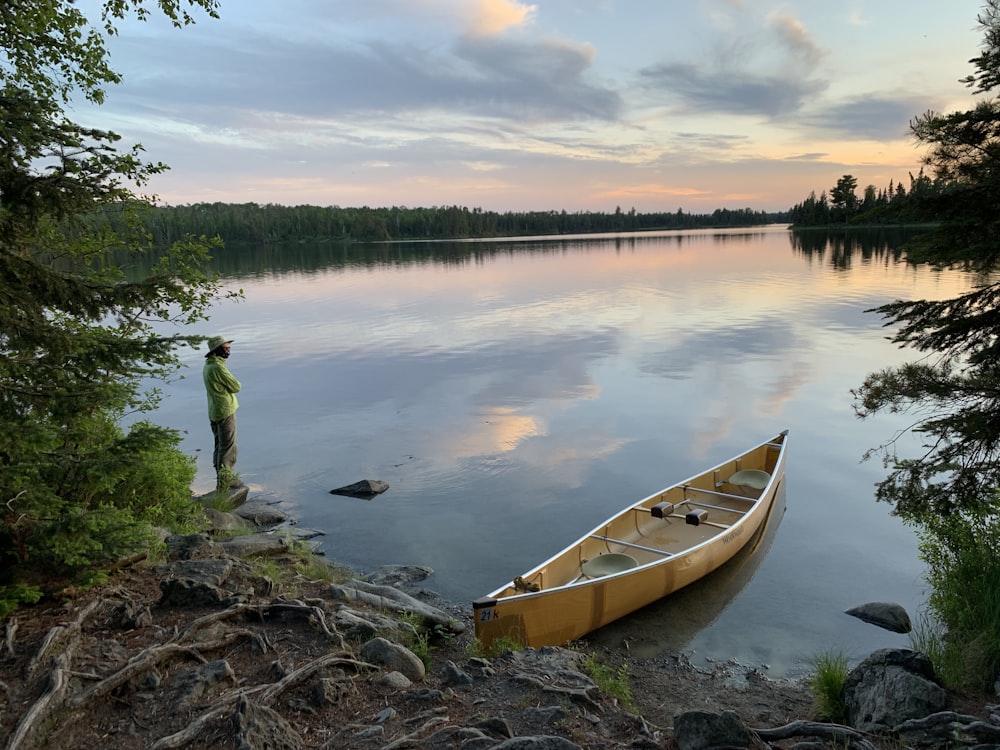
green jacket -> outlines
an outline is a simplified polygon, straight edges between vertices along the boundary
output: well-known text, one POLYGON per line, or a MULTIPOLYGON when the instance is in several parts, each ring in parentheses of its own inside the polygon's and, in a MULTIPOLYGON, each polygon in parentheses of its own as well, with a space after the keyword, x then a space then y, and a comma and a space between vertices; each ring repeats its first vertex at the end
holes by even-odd
POLYGON ((212 355, 206 358, 203 370, 203 376, 208 398, 208 412, 210 421, 214 422, 219 421, 235 413, 238 407, 238 402, 235 395, 241 388, 241 384, 229 371, 223 358, 212 355))

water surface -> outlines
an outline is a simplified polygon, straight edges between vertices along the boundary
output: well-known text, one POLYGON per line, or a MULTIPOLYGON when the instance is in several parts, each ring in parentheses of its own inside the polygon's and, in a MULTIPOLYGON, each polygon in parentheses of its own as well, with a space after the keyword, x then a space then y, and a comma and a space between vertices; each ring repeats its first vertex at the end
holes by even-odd
MULTIPOLYGON (((322 547, 330 557, 365 572, 384 564, 422 564, 436 570, 426 584, 450 600, 471 602, 560 549, 619 508, 787 428, 791 432, 784 503, 755 552, 709 579, 594 636, 648 656, 672 647, 695 658, 738 659, 775 676, 801 674, 815 654, 832 647, 860 659, 876 647, 909 645, 907 639, 845 616, 844 609, 872 600, 897 601, 916 617, 926 596, 914 534, 873 500, 873 485, 884 473, 879 462, 860 463, 861 454, 909 423, 905 416, 858 421, 848 392, 870 371, 905 361, 869 308, 897 298, 939 298, 957 295, 972 283, 965 274, 906 267, 891 244, 868 247, 797 240, 782 226, 761 229, 409 245, 230 249, 219 261, 229 287, 245 290, 245 302, 218 306, 204 332, 235 338, 230 366, 241 382, 238 469, 255 490, 274 494, 301 525, 325 530, 322 547), (365 478, 387 480, 391 490, 371 501, 329 495, 328 490, 365 478)), ((211 440, 200 376, 201 352, 185 354, 185 378, 170 385, 157 421, 188 431, 182 447, 198 456, 198 485, 212 485, 211 440)))

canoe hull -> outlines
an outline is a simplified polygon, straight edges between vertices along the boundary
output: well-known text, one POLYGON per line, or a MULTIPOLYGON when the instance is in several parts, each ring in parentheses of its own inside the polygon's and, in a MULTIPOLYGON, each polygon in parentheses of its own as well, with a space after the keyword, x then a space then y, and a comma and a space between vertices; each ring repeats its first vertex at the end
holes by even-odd
POLYGON ((487 596, 474 602, 476 636, 487 649, 500 637, 527 646, 559 645, 582 636, 693 583, 724 564, 750 542, 766 520, 783 477, 786 432, 740 456, 646 498, 625 509, 545 562, 487 596), (612 557, 634 557, 637 566, 591 579, 582 574, 588 560, 610 552, 612 557), (737 491, 726 485, 725 478, 740 472, 744 473, 767 472, 766 485, 748 492, 743 487, 737 491), (700 524, 693 524, 686 516, 691 510, 705 512, 700 524), (671 515, 660 519, 664 504, 671 515), (539 590, 526 592, 524 583, 539 590))

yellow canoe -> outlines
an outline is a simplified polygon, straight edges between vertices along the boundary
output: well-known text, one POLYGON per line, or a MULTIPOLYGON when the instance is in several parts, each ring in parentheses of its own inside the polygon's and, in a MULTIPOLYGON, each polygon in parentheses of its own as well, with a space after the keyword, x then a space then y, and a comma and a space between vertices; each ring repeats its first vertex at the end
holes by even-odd
POLYGON ((784 476, 787 430, 740 455, 629 506, 546 561, 473 603, 476 636, 487 649, 500 637, 527 646, 559 645, 580 637, 700 579, 732 558, 755 534, 767 518, 777 490, 784 476))

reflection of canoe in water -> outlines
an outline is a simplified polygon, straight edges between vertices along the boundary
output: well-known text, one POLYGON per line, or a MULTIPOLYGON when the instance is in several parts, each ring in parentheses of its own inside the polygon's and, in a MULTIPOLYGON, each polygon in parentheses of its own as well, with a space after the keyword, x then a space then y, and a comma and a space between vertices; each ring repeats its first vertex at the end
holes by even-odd
POLYGON ((528 646, 558 645, 586 634, 696 581, 727 562, 753 539, 767 517, 784 474, 786 431, 711 469, 658 492, 622 510, 548 560, 474 603, 476 637, 487 647, 502 636, 528 646))
POLYGON ((772 545, 785 510, 786 482, 780 482, 767 519, 750 542, 726 563, 696 583, 588 634, 586 638, 589 643, 613 650, 622 649, 635 658, 652 658, 685 650, 693 640, 714 624, 754 578, 772 545))

